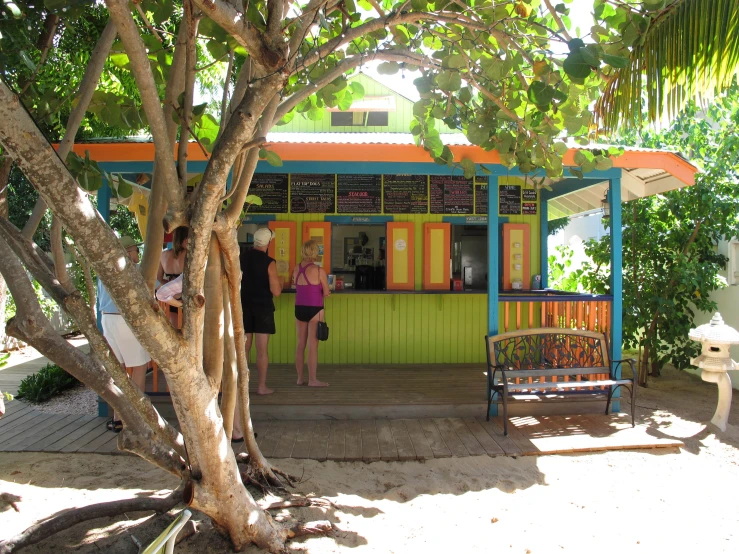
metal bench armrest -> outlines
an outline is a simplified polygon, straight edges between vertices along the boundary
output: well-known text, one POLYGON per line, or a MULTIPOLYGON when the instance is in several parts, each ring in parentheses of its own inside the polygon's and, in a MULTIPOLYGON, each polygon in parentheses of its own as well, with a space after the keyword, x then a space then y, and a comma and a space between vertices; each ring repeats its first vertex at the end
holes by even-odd
POLYGON ((616 368, 626 363, 630 366, 632 373, 632 380, 635 381, 637 376, 635 368, 636 360, 632 358, 625 359, 617 360, 612 360, 613 366, 610 370, 610 379, 616 379, 616 368))

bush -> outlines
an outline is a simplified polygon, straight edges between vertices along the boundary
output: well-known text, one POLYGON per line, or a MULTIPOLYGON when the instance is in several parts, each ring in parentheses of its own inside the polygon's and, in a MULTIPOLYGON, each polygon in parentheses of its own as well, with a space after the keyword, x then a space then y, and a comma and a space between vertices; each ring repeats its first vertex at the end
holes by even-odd
POLYGON ((76 385, 79 381, 57 365, 48 364, 37 373, 28 376, 21 381, 16 398, 21 398, 33 402, 42 402, 46 401, 55 395, 76 385))

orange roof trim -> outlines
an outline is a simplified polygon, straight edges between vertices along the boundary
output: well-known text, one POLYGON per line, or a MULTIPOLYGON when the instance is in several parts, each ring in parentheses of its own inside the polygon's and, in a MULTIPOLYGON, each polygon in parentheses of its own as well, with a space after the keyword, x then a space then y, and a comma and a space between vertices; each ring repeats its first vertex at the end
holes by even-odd
MULTIPOLYGON (((429 154, 421 148, 413 145, 361 144, 324 144, 307 143, 299 144, 273 143, 271 147, 284 161, 359 162, 431 162, 429 154)), ((614 167, 629 169, 638 168, 663 170, 672 175, 687 185, 693 185, 698 168, 673 152, 645 151, 627 151, 620 156, 613 158, 614 167)), ((154 143, 120 142, 122 143, 90 143, 74 144, 74 151, 83 157, 88 150, 91 158, 99 162, 154 161, 155 150, 154 143)), ((456 159, 468 158, 478 164, 500 164, 499 154, 494 151, 485 151, 475 146, 449 146, 456 159)), ((188 161, 204 161, 208 159, 198 144, 191 142, 188 146, 188 161)), ((570 149, 564 158, 564 166, 575 166, 574 156, 578 149, 570 149)))

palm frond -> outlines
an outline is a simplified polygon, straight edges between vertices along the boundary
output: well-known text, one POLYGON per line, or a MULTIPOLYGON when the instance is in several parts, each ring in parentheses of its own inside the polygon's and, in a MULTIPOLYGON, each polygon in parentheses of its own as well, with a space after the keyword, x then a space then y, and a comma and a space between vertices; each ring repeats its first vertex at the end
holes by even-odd
POLYGON ((632 49, 629 66, 613 73, 606 83, 605 89, 595 108, 596 118, 600 126, 608 130, 642 125, 644 107, 650 124, 664 117, 672 118, 683 109, 689 100, 706 101, 730 85, 735 75, 739 75, 739 0, 676 0, 657 14, 642 39, 632 49))

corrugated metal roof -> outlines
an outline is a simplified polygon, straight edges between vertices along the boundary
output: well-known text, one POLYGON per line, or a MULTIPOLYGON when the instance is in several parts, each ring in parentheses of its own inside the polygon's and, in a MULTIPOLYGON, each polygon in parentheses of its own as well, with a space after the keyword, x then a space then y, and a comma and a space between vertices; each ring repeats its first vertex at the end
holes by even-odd
MULTIPOLYGON (((402 145, 415 145, 413 134, 408 133, 291 133, 269 132, 266 138, 268 142, 275 143, 308 144, 379 144, 402 145)), ((442 142, 446 145, 456 146, 463 145, 471 145, 462 133, 440 134, 442 142)))

